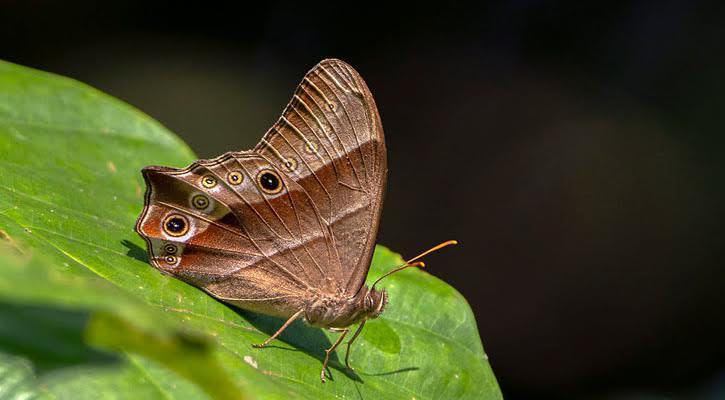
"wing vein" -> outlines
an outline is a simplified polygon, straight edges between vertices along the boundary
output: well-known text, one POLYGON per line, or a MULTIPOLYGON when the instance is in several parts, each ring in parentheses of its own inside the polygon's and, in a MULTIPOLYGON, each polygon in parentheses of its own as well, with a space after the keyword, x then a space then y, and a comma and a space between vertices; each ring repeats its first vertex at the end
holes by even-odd
MULTIPOLYGON (((334 126, 324 110, 317 102, 314 96, 310 96, 310 97, 321 112, 322 115, 332 129, 332 133, 336 136, 342 148, 344 157, 350 166, 357 181, 359 186, 362 186, 360 178, 358 172, 350 158, 348 150, 345 146, 344 142, 340 136, 334 128, 334 126)), ((319 87, 313 84, 312 83, 313 88, 330 104, 331 104, 319 87)), ((333 114, 338 121, 340 121, 336 114, 333 114)), ((306 78, 306 81, 311 83, 312 81, 306 78)), ((343 183, 339 179, 338 180, 339 183, 343 183)), ((346 185, 344 186, 350 187, 350 185, 346 185)), ((319 77, 319 73, 317 76, 319 77)))
MULTIPOLYGON (((287 138, 280 132, 277 133, 280 135, 285 142, 305 164, 306 166, 311 172, 325 192, 331 203, 331 196, 313 169, 309 165, 307 162, 291 144, 287 138)), ((329 278, 316 260, 309 251, 306 245, 305 238, 299 239, 303 245, 305 250, 313 261, 321 274, 326 280, 329 278)), ((301 232, 302 226, 295 204, 295 202, 291 195, 291 191, 289 189, 287 193, 298 223, 298 227, 301 232)), ((309 194, 307 193, 306 189, 302 188, 306 196, 309 198, 309 194)), ((320 215, 317 211, 315 214, 320 215)))
MULTIPOLYGON (((274 214, 281 223, 284 228, 289 234, 293 241, 299 243, 299 238, 296 238, 285 222, 281 217, 277 211, 271 204, 258 187, 255 184, 254 186, 259 194, 264 200, 267 206, 274 214)), ((294 251, 290 251, 297 264, 296 263, 296 267, 303 271, 307 275, 308 279, 310 278, 294 251)), ((247 204, 249 208, 253 209, 260 219, 264 220, 256 209, 245 199, 240 195, 243 200, 247 204)), ((248 176, 252 176, 244 165, 237 160, 238 163, 248 176)), ((289 196, 289 189, 288 194, 289 196)))
MULTIPOLYGON (((359 154, 364 172, 366 187, 369 185, 369 170, 366 164, 365 157, 362 151, 362 148, 357 131, 345 103, 345 101, 341 100, 337 93, 331 88, 329 83, 318 73, 319 80, 327 86, 340 104, 352 130, 352 134, 355 139, 356 147, 357 151, 359 154)), ((335 82, 337 82, 326 68, 322 67, 321 70, 335 82)), ((362 183, 358 177, 358 181, 362 187, 362 183)), ((351 163, 355 169, 355 167, 351 159, 351 163)), ((338 116, 338 121, 342 122, 338 116)))

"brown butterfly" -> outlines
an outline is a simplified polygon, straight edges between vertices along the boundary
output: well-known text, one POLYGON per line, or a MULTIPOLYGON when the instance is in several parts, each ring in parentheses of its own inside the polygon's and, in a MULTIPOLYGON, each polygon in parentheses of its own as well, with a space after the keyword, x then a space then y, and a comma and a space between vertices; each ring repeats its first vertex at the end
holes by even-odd
MULTIPOLYGON (((306 74, 280 118, 252 151, 229 152, 211 160, 199 160, 182 169, 152 166, 142 169, 146 184, 145 204, 135 229, 147 241, 150 263, 156 268, 202 289, 218 299, 241 308, 288 319, 277 332, 257 347, 264 347, 300 316, 310 324, 341 333, 337 341, 327 350, 321 373, 323 383, 330 353, 340 344, 353 324, 360 324, 348 344, 345 364, 349 368, 349 347, 360 333, 366 320, 379 317, 388 301, 386 292, 364 286, 375 243, 386 179, 386 152, 381 121, 373 98, 366 84, 354 69, 340 60, 330 59, 321 62, 306 74)), ((413 259, 384 276, 411 266, 422 266, 413 259)))

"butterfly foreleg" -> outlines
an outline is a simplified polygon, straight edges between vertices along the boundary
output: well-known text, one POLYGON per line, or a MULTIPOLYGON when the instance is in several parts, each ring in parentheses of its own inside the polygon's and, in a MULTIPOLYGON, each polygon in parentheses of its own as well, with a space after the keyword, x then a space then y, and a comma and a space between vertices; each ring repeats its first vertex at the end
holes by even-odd
POLYGON ((262 343, 260 344, 253 344, 252 346, 256 348, 262 348, 266 346, 273 340, 279 336, 289 325, 302 315, 305 309, 301 309, 290 317, 276 332, 262 343))
POLYGON ((325 372, 329 359, 330 353, 334 351, 338 345, 342 342, 344 338, 349 331, 349 329, 345 328, 328 328, 334 332, 341 332, 341 334, 336 341, 330 348, 325 350, 326 355, 323 364, 320 377, 322 382, 325 383, 326 379, 325 376, 325 372))
POLYGON ((361 332, 363 328, 366 321, 364 319, 359 325, 352 338, 347 342, 347 346, 345 360, 345 364, 348 369, 353 370, 355 370, 349 365, 349 361, 350 349, 352 344, 356 339, 361 332))

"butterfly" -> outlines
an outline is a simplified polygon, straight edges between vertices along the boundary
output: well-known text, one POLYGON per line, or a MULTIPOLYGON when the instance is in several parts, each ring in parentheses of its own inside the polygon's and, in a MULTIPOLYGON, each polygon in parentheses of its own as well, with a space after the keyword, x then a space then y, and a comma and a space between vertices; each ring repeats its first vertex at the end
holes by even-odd
MULTIPOLYGON (((257 347, 265 347, 296 319, 302 318, 311 325, 342 333, 327 351, 320 376, 323 383, 330 355, 349 333, 349 326, 360 323, 347 345, 345 364, 349 369, 349 348, 362 330, 366 320, 377 318, 384 310, 389 298, 384 290, 364 286, 375 244, 387 175, 385 140, 380 117, 369 89, 358 73, 342 60, 328 59, 320 62, 305 75, 279 119, 251 151, 227 152, 213 159, 199 160, 182 169, 157 166, 146 167, 141 171, 146 183, 145 204, 136 224, 136 230, 147 243, 150 264, 157 269, 202 289, 215 298, 243 309, 287 319, 281 328, 257 347)), ((384 275, 424 264, 414 261, 426 252, 384 275)), ((449 241, 428 251, 453 243, 449 241)))

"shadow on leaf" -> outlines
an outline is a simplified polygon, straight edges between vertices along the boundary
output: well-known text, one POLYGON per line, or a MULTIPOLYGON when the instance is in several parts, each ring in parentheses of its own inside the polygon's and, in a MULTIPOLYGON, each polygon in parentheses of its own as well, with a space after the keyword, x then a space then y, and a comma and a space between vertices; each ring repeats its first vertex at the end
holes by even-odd
MULTIPOLYGON (((254 350, 261 351, 268 351, 274 349, 279 349, 289 351, 301 351, 319 360, 321 364, 325 357, 325 350, 333 345, 320 328, 309 326, 299 319, 294 322, 274 341, 264 348, 254 350), (274 345, 275 341, 280 341, 294 347, 294 349, 274 345)), ((261 332, 270 337, 285 323, 285 319, 268 316, 237 308, 231 308, 238 314, 261 332)), ((338 351, 345 351, 344 341, 331 355, 328 365, 328 371, 330 367, 343 373, 349 378, 362 383, 361 378, 354 372, 346 368, 338 356, 338 351)), ((334 377, 328 372, 328 379, 334 381, 334 377)), ((262 338, 260 343, 266 339, 262 338)), ((310 379, 317 379, 315 376, 310 379)))
POLYGON ((134 243, 128 240, 124 239, 120 243, 128 249, 126 255, 130 257, 145 263, 148 263, 148 255, 147 251, 134 243))
POLYGON ((421 368, 415 367, 405 367, 407 368, 402 368, 395 370, 386 372, 374 373, 361 373, 362 375, 371 376, 385 376, 398 374, 408 372, 418 371, 421 368))

